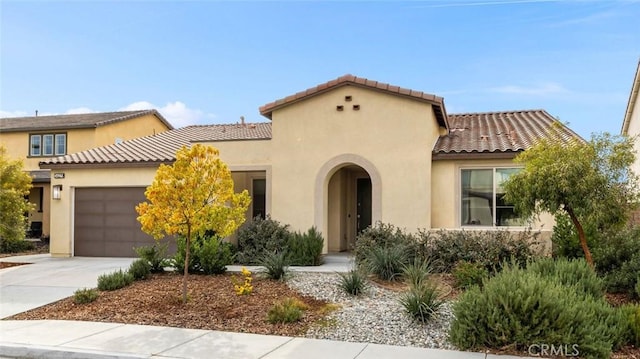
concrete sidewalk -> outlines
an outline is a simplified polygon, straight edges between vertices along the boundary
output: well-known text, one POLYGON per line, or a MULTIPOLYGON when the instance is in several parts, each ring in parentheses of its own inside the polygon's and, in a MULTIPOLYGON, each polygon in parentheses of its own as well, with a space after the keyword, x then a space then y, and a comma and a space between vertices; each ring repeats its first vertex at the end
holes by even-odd
POLYGON ((464 358, 479 359, 514 359, 518 357, 455 351, 312 339, 264 335, 124 324, 70 321, 0 321, 0 357, 13 358, 123 358, 240 359, 315 358, 348 359, 380 359, 385 358, 422 359, 460 359, 464 358))

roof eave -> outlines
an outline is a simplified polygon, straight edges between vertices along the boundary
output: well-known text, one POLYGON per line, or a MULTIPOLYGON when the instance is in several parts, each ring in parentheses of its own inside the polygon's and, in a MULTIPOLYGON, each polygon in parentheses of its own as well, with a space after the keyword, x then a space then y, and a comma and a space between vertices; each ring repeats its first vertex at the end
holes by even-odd
POLYGON ((470 152, 436 152, 432 154, 432 161, 453 160, 457 160, 498 159, 512 159, 516 157, 521 151, 499 151, 487 152, 489 151, 479 152, 474 151, 470 152))
POLYGON ((638 99, 640 88, 640 60, 639 60, 635 75, 625 113, 622 127, 621 132, 624 135, 628 135, 628 130, 630 123, 632 114, 635 108, 636 104, 636 100, 638 99))
POLYGON ((67 169, 90 168, 126 168, 157 167, 163 164, 171 164, 176 161, 175 160, 149 161, 139 161, 117 162, 101 162, 71 163, 40 163, 39 166, 42 169, 67 169))

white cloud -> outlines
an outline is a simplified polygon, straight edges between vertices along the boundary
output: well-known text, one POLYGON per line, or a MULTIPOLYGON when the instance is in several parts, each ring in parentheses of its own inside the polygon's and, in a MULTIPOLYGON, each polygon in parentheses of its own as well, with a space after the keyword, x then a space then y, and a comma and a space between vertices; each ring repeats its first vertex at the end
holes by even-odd
POLYGON ((89 108, 85 107, 80 107, 76 108, 73 108, 66 111, 65 114, 78 114, 92 113, 97 112, 89 108))
POLYGON ((569 91, 561 85, 557 83, 550 82, 527 87, 526 86, 510 85, 503 86, 491 88, 488 90, 492 92, 507 94, 524 95, 542 96, 553 95, 563 93, 568 93, 569 91))
POLYGON ((214 114, 209 114, 205 113, 201 110, 188 108, 186 104, 180 101, 170 102, 163 107, 159 107, 147 101, 138 101, 121 108, 120 110, 125 111, 149 109, 156 109, 176 128, 202 123, 208 119, 216 118, 214 114))

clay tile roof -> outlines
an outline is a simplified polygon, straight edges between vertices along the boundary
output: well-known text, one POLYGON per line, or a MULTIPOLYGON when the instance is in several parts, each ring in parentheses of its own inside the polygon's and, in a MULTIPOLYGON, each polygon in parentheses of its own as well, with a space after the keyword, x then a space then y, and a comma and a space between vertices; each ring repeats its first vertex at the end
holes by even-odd
POLYGON ((7 118, 0 118, 0 132, 16 132, 46 130, 61 130, 83 128, 94 128, 117 122, 124 121, 149 114, 153 114, 163 122, 170 130, 174 127, 155 109, 146 110, 111 112, 79 114, 21 117, 7 118))
MULTIPOLYGON (((440 136, 433 150, 434 157, 446 158, 450 155, 455 155, 475 153, 515 153, 531 147, 537 140, 547 136, 550 128, 559 122, 544 110, 525 110, 518 111, 454 114, 449 114, 450 129, 448 134, 440 136)), ((582 141, 581 137, 562 124, 559 131, 564 140, 578 139, 582 141)))
POLYGON ((52 168, 73 167, 89 165, 102 166, 124 166, 129 165, 142 166, 146 164, 154 166, 160 163, 172 163, 175 159, 175 153, 180 147, 196 142, 227 141, 240 140, 266 140, 271 139, 271 123, 249 123, 244 125, 239 124, 190 126, 159 133, 155 135, 138 138, 63 156, 49 159, 39 163, 41 168, 52 168))
POLYGON ((438 123, 443 127, 448 128, 447 116, 443 98, 430 94, 400 87, 348 74, 338 78, 286 97, 267 104, 260 107, 260 113, 271 120, 273 111, 306 99, 310 97, 324 93, 338 87, 352 85, 379 91, 398 96, 405 97, 432 104, 438 123))

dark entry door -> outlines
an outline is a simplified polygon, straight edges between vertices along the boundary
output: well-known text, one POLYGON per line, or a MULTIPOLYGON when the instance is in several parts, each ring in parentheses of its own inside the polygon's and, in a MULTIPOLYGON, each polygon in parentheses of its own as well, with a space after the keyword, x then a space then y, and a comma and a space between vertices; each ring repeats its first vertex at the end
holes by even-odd
POLYGON ((358 178, 357 181, 357 230, 358 234, 361 232, 372 224, 372 187, 370 178, 358 178))

